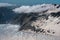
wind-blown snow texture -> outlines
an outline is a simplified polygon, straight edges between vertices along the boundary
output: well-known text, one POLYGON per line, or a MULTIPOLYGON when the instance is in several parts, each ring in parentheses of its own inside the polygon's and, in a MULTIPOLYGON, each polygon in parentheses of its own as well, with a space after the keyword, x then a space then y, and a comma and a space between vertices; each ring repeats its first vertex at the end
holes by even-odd
POLYGON ((4 3, 6 4, 2 3, 1 2, 0 9, 0 40, 60 40, 60 30, 59 32, 60 28, 60 5, 54 4, 43 4, 39 5, 27 6, 20 6, 20 7, 15 5, 13 6, 12 4, 4 3))

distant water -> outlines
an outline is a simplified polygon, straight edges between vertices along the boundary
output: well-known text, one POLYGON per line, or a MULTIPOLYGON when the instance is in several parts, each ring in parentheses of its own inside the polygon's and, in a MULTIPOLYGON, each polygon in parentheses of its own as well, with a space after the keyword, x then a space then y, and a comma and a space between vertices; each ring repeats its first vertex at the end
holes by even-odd
POLYGON ((20 5, 33 5, 46 3, 49 4, 60 4, 60 0, 17 0, 19 1, 15 0, 11 1, 13 0, 0 0, 0 3, 8 3, 20 5))

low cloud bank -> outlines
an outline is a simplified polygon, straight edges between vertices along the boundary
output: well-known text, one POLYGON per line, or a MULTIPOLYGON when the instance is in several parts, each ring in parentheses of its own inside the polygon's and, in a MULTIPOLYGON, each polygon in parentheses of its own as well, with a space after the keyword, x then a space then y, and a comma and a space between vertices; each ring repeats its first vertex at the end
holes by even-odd
POLYGON ((13 4, 5 3, 0 3, 0 7, 12 6, 13 6, 13 4))
POLYGON ((54 5, 53 4, 42 4, 43 5, 23 6, 13 9, 13 11, 18 13, 30 13, 33 12, 33 13, 40 13, 40 12, 44 12, 45 10, 46 12, 51 13, 51 12, 57 12, 60 11, 60 8, 57 8, 59 5, 56 5, 54 4, 54 5), (47 11, 46 11, 47 10, 47 11))

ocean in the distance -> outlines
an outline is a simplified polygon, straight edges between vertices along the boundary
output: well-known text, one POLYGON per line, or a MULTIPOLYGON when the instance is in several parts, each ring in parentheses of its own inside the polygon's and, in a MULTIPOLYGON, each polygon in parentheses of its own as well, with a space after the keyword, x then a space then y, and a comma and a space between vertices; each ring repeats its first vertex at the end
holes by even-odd
POLYGON ((33 5, 46 3, 47 4, 60 4, 60 0, 17 0, 19 1, 15 0, 0 0, 0 3, 8 3, 20 5, 33 5))

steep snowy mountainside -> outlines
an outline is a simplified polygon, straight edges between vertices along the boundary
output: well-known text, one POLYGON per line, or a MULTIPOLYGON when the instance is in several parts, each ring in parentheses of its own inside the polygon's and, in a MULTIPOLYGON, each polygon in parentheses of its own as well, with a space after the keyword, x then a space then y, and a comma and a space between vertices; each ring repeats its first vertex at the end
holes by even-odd
POLYGON ((56 36, 60 36, 60 31, 59 33, 60 27, 60 5, 54 4, 43 4, 41 5, 26 6, 22 6, 18 8, 13 9, 14 12, 17 13, 21 14, 22 15, 19 19, 19 22, 21 19, 21 29, 20 27, 19 31, 23 30, 26 31, 24 30, 28 31, 28 30, 41 33, 41 32, 45 34, 56 35, 56 36), (57 29, 56 30, 56 28, 57 28, 57 29))

